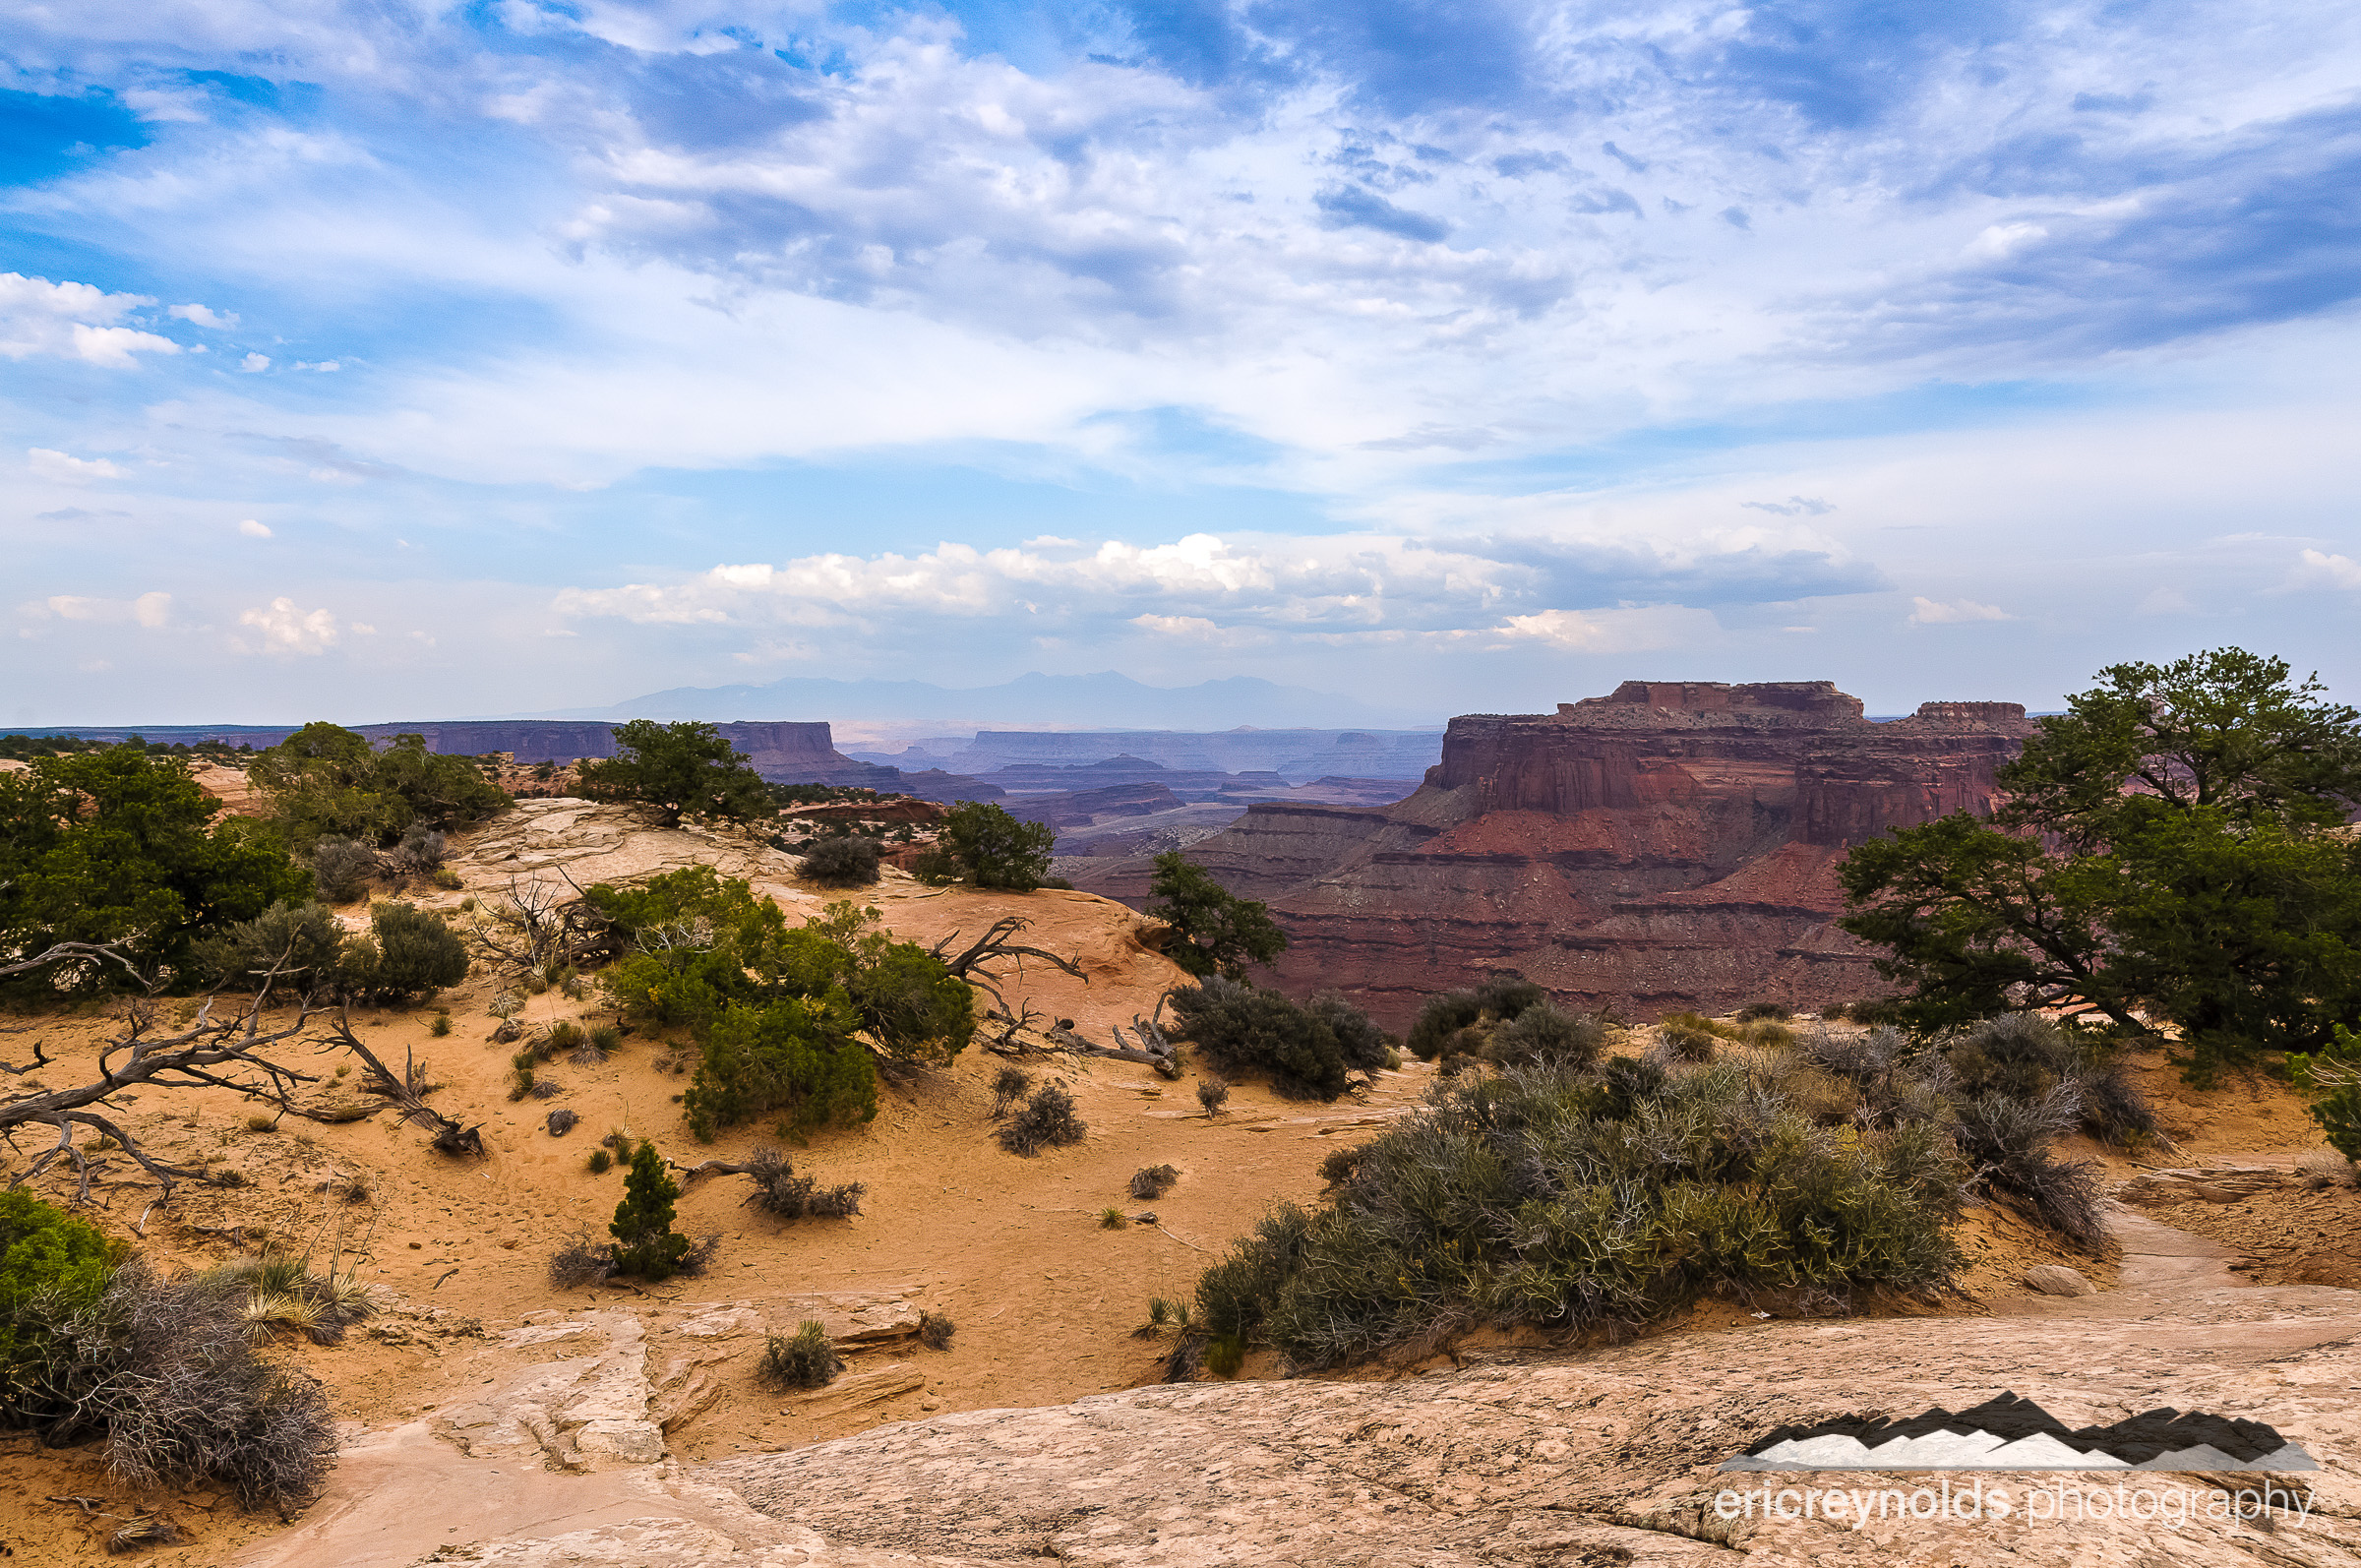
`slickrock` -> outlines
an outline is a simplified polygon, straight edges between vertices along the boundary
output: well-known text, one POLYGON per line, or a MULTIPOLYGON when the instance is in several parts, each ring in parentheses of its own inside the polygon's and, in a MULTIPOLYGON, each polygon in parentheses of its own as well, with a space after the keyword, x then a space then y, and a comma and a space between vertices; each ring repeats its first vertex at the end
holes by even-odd
MULTIPOLYGON (((1234 826, 1189 850, 1233 891, 1269 902, 1293 942, 1277 969, 1289 990, 1340 989, 1392 1027, 1406 1024, 1425 995, 1515 969, 1580 1006, 1612 1006, 1640 1018, 1701 1003, 1716 1011, 1758 998, 1810 1007, 1881 991, 1869 954, 1834 925, 1845 904, 1834 872, 1852 846, 1896 826, 1991 806, 1993 772, 2033 730, 2017 703, 1927 702, 1912 718, 1873 724, 1856 699, 1827 684, 1633 683, 1550 714, 1460 717, 1448 727, 1441 760, 1414 795, 1390 807, 1255 804, 1234 826)), ((1131 895, 1139 867, 1117 861, 1077 872, 1083 885, 1131 895)))

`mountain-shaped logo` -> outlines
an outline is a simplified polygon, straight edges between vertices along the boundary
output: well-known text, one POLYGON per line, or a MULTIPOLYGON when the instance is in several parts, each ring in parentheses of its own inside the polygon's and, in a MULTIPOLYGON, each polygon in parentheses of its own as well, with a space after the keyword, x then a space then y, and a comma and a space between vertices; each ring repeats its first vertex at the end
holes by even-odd
POLYGON ((1720 1468, 1732 1471, 1914 1470, 2230 1472, 2299 1472, 2320 1468, 2304 1449, 2262 1422, 2160 1408, 2109 1425, 2070 1429, 2031 1401, 2005 1392, 1980 1406, 1954 1414, 1938 1407, 1905 1420, 1846 1416, 1809 1427, 1779 1427, 1720 1468))

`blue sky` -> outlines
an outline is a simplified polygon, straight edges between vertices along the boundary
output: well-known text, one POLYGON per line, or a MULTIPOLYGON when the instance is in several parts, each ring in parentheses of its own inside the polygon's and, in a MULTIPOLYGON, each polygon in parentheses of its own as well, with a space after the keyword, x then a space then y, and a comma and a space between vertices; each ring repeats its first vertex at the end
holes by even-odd
POLYGON ((1250 673, 1421 713, 1524 710, 1648 678, 1835 679, 1885 711, 1943 696, 2054 702, 2104 662, 2233 642, 2277 652, 2360 696, 2361 14, 2349 5, 1503 4, 679 4, 0 0, 0 521, 10 556, 0 723, 399 718, 587 705, 663 688, 811 675, 986 685, 1025 672, 1117 669, 1161 685, 1250 673))

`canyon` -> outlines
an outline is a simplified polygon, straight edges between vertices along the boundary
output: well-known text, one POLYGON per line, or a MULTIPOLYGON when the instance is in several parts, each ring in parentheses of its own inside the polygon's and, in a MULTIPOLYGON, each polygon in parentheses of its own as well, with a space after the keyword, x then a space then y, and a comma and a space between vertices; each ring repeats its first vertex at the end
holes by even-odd
MULTIPOLYGON (((1834 873, 1853 845, 1897 827, 1992 806, 1993 773, 2036 728, 2019 703, 1929 701, 1908 717, 1877 723, 1832 683, 1625 683, 1608 695, 1560 705, 1554 714, 1461 716, 1448 726, 1440 759, 1414 794, 1389 806, 1261 803, 1187 852, 1236 893, 1267 902, 1292 941, 1274 973, 1291 994, 1336 988, 1391 1028, 1405 1027, 1427 995, 1514 972, 1544 985, 1564 1002, 1643 1019, 1693 1006, 1714 1012, 1758 999, 1805 1008, 1881 992, 1870 954, 1836 926, 1845 904, 1834 873)), ((1145 901, 1149 856, 1076 861, 1078 885, 1136 904, 1145 901)))

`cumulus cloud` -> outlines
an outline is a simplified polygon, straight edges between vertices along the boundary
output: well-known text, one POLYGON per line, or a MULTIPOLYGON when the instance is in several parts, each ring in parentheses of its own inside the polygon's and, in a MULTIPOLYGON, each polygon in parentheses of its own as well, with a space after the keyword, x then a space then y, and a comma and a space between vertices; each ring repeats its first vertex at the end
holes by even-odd
POLYGON ((241 319, 236 313, 216 312, 202 304, 190 303, 170 307, 168 315, 208 330, 224 331, 236 327, 241 319))
POLYGON ((303 611, 288 597, 276 597, 267 608, 249 609, 240 614, 239 624, 260 633, 260 651, 280 656, 320 655, 337 644, 341 633, 333 614, 325 608, 303 611))
POLYGON ((52 449, 32 448, 29 450, 29 468, 35 477, 72 484, 82 484, 100 479, 120 479, 124 471, 112 461, 104 458, 83 459, 52 449))
POLYGON ((257 374, 269 370, 272 364, 272 357, 258 352, 248 352, 240 362, 239 369, 246 374, 257 374))
POLYGON ((72 281, 55 282, 11 271, 0 274, 0 355, 19 360, 37 355, 77 359, 112 369, 136 366, 139 353, 178 354, 181 345, 161 335, 121 325, 127 317, 157 302, 149 296, 108 292, 90 284, 72 281))
POLYGON ((1940 625, 2012 620, 2012 616, 2001 608, 1965 598, 1941 602, 1918 595, 1912 599, 1912 612, 1908 620, 1915 625, 1940 625))
POLYGON ((249 518, 238 523, 238 530, 241 535, 252 538, 267 539, 273 537, 273 529, 257 519, 249 518))
POLYGON ((2306 548, 2299 553, 2297 564, 2289 579, 2289 585, 2296 587, 2326 587, 2341 589, 2361 589, 2361 563, 2348 556, 2306 548))

